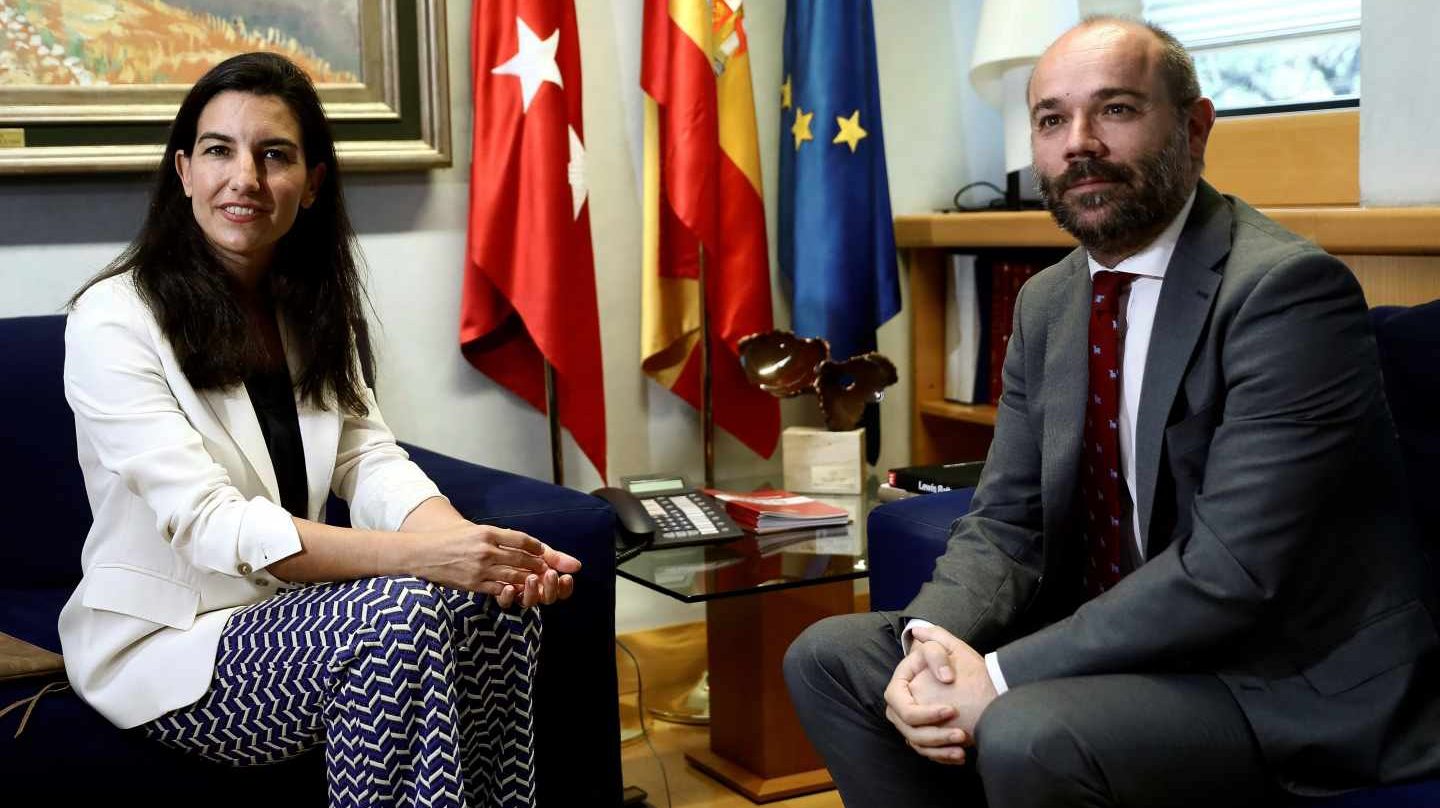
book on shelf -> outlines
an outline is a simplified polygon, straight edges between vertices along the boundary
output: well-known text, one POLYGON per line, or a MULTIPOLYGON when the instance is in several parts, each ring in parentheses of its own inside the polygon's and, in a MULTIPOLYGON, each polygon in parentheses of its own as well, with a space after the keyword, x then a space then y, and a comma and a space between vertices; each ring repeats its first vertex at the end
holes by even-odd
POLYGON ((991 280, 988 352, 988 387, 986 401, 993 403, 998 402, 1003 391, 1003 364, 1012 330, 1014 311, 1020 289, 1028 279, 1048 265, 1029 256, 995 257, 988 261, 988 272, 991 280))
POLYGON ((958 253, 950 255, 945 279, 944 346, 944 398, 958 403, 981 404, 997 402, 1002 391, 1002 367, 1012 328, 1015 305, 1020 289, 1028 279, 1050 264, 1052 256, 1031 251, 1001 254, 983 253, 979 255, 958 253))
POLYGON ((705 488, 706 493, 724 503, 728 515, 741 527, 758 534, 848 524, 852 517, 847 509, 821 502, 813 498, 783 490, 775 489, 741 493, 705 488))
POLYGON ((887 483, 881 483, 878 487, 876 497, 879 502, 884 503, 896 501, 920 495, 918 492, 910 491, 892 486, 887 483))
POLYGON ((986 378, 979 366, 982 349, 981 297, 976 286, 976 255, 956 253, 950 255, 946 283, 944 337, 945 343, 944 398, 960 403, 977 403, 977 378, 986 378))
POLYGON ((892 469, 888 472, 888 486, 915 493, 934 493, 977 486, 984 465, 984 461, 968 461, 966 462, 904 467, 892 469))

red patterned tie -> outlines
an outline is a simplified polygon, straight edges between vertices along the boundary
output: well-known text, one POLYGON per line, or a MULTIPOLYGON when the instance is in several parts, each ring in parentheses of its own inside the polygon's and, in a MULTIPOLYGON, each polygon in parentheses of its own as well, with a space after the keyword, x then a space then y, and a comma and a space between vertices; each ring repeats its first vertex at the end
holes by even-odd
POLYGON ((1081 476, 1082 494, 1087 511, 1086 533, 1088 562, 1084 574, 1086 588, 1091 596, 1098 595, 1116 584, 1124 575, 1123 531, 1121 525, 1125 510, 1122 498, 1123 481, 1119 453, 1119 300, 1123 290, 1135 276, 1128 273, 1100 270, 1093 278, 1091 314, 1089 329, 1089 397, 1087 401, 1081 476))

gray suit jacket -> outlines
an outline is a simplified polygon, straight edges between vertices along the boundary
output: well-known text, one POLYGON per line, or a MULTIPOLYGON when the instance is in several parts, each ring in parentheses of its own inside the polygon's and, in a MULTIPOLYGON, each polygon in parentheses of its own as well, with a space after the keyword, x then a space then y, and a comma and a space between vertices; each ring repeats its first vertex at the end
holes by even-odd
POLYGON ((1440 658, 1433 575, 1425 573, 1362 293, 1345 265, 1256 211, 1202 183, 1161 289, 1137 418, 1137 503, 1145 548, 1144 563, 1107 594, 1082 603, 1078 565, 1084 552, 1077 506, 1080 442, 1088 384, 1086 356, 1090 285, 1085 253, 1080 249, 1026 283, 1017 303, 994 439, 970 515, 958 521, 933 576, 903 614, 939 624, 983 651, 994 650, 1010 686, 1052 678, 1123 672, 1218 672, 1243 709, 1279 782, 1290 791, 1319 793, 1440 773, 1440 658))

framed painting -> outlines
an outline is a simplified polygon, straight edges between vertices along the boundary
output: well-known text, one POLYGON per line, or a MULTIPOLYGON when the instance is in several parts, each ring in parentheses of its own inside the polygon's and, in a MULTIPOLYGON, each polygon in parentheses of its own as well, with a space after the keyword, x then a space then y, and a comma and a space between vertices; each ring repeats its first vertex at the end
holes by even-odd
POLYGON ((450 165, 451 156, 444 0, 0 0, 0 174, 149 171, 159 163, 170 121, 189 86, 215 64, 234 54, 258 50, 278 52, 299 63, 314 80, 336 134, 338 155, 347 170, 408 170, 450 165))

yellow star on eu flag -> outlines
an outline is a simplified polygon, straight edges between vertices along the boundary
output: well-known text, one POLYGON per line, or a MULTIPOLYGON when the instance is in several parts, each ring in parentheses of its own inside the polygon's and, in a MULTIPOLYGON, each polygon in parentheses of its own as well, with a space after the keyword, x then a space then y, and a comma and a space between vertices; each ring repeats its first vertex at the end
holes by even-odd
POLYGON ((792 105, 792 83, 791 78, 788 74, 780 88, 781 92, 781 105, 782 109, 789 109, 792 105))
POLYGON ((868 136, 868 132, 860 126, 859 119, 860 112, 857 108, 848 118, 837 116, 836 121, 839 131, 831 142, 836 144, 843 143, 848 145, 852 154, 856 151, 860 140, 868 136))
POLYGON ((791 131, 797 152, 803 142, 814 140, 811 130, 811 121, 815 112, 807 113, 797 106, 795 120, 791 127, 791 131))

